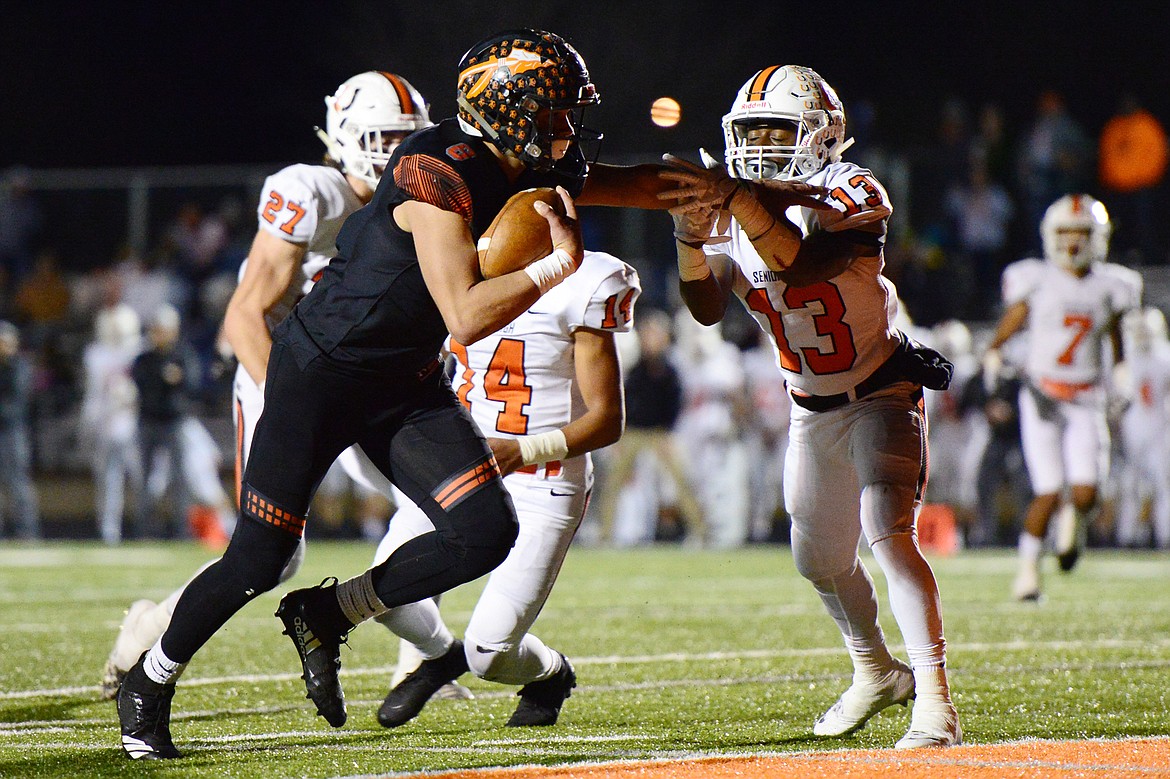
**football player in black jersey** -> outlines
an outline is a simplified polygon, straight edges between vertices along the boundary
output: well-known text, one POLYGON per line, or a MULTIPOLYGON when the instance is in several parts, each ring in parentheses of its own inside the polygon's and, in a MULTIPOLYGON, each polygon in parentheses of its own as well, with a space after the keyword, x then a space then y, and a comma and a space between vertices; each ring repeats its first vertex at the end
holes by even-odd
MULTIPOLYGON (((487 443, 453 393, 436 357, 447 334, 468 345, 509 323, 579 266, 584 252, 574 204, 666 208, 658 193, 678 185, 658 177, 661 165, 589 166, 580 148, 582 112, 599 98, 580 54, 558 35, 535 30, 514 30, 489 37, 472 47, 459 63, 458 116, 414 133, 397 148, 370 203, 348 218, 338 238, 338 253, 314 288, 275 331, 266 377, 265 408, 257 426, 242 486, 240 521, 224 556, 189 583, 164 634, 126 676, 117 698, 123 748, 132 758, 178 758, 168 727, 175 682, 196 651, 241 607, 276 584, 303 531, 309 500, 339 452, 357 442, 385 475, 426 512, 437 530, 408 541, 383 563, 350 580, 292 592, 282 599, 277 614, 298 651, 309 696, 328 723, 339 728, 348 716, 339 680, 340 645, 352 627, 390 608, 428 598, 490 572, 506 557, 518 533, 515 512, 487 443), (480 275, 475 243, 511 194, 537 185, 558 187, 568 212, 562 217, 544 205, 554 244, 553 254, 521 270, 485 281, 480 275)), ((550 461, 567 456, 548 440, 542 453, 550 461)))

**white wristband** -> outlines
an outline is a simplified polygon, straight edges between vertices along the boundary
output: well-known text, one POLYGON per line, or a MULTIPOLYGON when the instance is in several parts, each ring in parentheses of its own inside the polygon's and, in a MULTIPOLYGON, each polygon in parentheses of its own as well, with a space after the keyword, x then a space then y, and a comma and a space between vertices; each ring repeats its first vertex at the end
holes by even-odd
POLYGON ((706 259, 706 254, 702 250, 689 247, 685 249, 677 249, 677 262, 680 281, 685 282, 702 280, 710 276, 712 271, 706 259))
POLYGON ((576 270, 577 264, 573 257, 564 249, 556 248, 549 256, 528 265, 524 269, 539 290, 542 295, 555 286, 576 270))
POLYGON ((529 436, 522 436, 516 439, 520 448, 522 460, 526 465, 545 463, 555 460, 565 459, 568 454, 568 448, 565 436, 561 428, 545 433, 529 436))

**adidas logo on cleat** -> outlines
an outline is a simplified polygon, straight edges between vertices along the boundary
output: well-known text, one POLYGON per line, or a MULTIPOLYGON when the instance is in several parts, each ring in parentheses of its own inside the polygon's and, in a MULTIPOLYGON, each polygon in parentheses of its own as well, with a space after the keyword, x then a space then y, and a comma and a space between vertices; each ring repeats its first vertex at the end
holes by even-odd
POLYGON ((320 641, 316 639, 312 631, 305 623, 301 617, 298 616, 294 618, 294 625, 295 639, 303 652, 307 654, 313 651, 321 646, 320 641))

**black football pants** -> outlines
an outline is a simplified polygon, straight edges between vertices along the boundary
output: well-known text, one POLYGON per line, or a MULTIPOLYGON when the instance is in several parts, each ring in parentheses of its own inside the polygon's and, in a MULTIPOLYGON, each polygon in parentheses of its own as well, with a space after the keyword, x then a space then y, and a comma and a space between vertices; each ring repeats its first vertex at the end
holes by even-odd
POLYGON ((357 377, 321 357, 300 368, 288 349, 276 341, 268 365, 264 410, 257 425, 243 482, 240 523, 223 557, 190 582, 177 604, 171 624, 161 641, 168 658, 184 664, 243 604, 277 585, 281 571, 297 546, 311 498, 332 462, 346 447, 358 442, 374 464, 428 515, 437 530, 410 540, 373 571, 376 593, 389 608, 433 596, 492 571, 506 556, 518 534, 514 506, 500 479, 489 447, 438 367, 390 379, 357 377))

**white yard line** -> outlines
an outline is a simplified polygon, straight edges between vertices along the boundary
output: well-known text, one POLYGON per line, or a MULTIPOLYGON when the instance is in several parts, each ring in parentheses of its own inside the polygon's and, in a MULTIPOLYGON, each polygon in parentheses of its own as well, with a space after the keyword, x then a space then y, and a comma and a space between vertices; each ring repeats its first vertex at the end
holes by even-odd
MULTIPOLYGON (((651 655, 573 657, 574 666, 601 664, 620 666, 656 663, 677 663, 755 659, 816 657, 844 655, 845 649, 836 646, 799 649, 782 649, 695 653, 666 653, 651 655)), ((1049 650, 1054 651, 1093 649, 1162 649, 1170 646, 1170 637, 1159 641, 1109 639, 1039 642, 1024 640, 1001 642, 979 642, 948 645, 952 652, 964 653, 1049 650)), ((185 687, 200 687, 227 684, 243 684, 300 680, 299 672, 248 674, 184 678, 180 684, 185 687)), ((68 687, 0 692, 0 701, 83 695, 97 692, 97 686, 68 687)), ((342 668, 342 677, 389 676, 395 670, 393 666, 342 668)), ((891 645, 891 649, 898 651, 900 646, 891 645)), ((654 681, 652 685, 661 685, 662 681, 654 681)), ((1154 665, 1163 665, 1158 661, 1152 661, 1154 665)), ((718 680, 721 686, 727 680, 718 680)), ((695 683, 688 680, 681 683, 695 683)))

